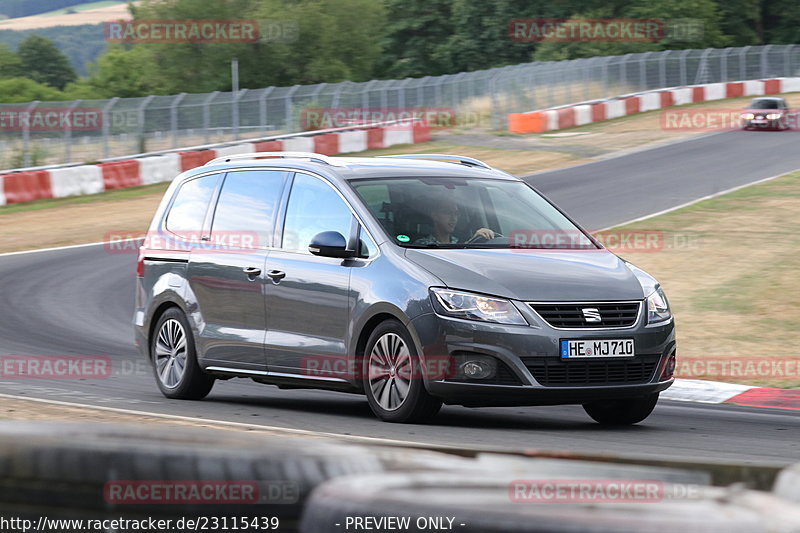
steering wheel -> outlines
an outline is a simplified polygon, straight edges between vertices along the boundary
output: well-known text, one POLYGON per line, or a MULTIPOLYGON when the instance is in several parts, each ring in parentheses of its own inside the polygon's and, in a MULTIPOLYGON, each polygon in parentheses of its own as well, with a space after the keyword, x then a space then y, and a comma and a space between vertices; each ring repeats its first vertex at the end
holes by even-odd
POLYGON ((488 239, 484 236, 480 234, 476 234, 465 242, 465 244, 478 243, 483 242, 487 242, 495 238, 504 237, 504 235, 496 231, 492 239, 488 239))

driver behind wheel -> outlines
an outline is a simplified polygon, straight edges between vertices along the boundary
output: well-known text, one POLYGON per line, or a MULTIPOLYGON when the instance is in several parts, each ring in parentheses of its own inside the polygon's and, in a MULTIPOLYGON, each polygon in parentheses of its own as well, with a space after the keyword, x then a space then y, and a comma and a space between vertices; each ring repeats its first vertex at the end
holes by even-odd
MULTIPOLYGON (((453 234, 459 218, 459 207, 452 197, 440 193, 436 198, 432 198, 429 206, 428 215, 433 222, 433 229, 430 234, 415 241, 415 244, 423 245, 444 244, 456 244, 460 242, 459 238, 453 234)), ((469 243, 477 239, 489 240, 494 238, 496 234, 492 229, 482 227, 475 231, 475 233, 465 242, 469 243)))

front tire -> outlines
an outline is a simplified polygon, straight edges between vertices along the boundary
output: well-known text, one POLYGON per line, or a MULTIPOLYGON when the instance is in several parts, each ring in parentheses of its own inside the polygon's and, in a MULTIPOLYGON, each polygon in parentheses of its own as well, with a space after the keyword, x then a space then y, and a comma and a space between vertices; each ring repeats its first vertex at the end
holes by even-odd
POLYGON ((424 387, 423 373, 413 340, 407 329, 398 320, 387 320, 379 325, 372 333, 368 340, 363 360, 364 387, 369 404, 374 414, 383 421, 401 423, 412 423, 425 421, 431 418, 438 412, 442 405, 441 399, 431 396, 424 387))
POLYGON ((659 393, 655 393, 644 397, 616 400, 599 401, 588 403, 583 405, 584 409, 589 416, 597 422, 603 425, 613 425, 617 426, 626 425, 632 425, 640 422, 644 420, 651 414, 655 407, 659 397, 659 393))
POLYGON ((214 378, 204 373, 197 363, 195 344, 191 328, 183 312, 176 308, 171 308, 162 314, 157 323, 151 343, 151 354, 156 383, 164 396, 174 399, 200 400, 209 394, 214 384, 214 378))

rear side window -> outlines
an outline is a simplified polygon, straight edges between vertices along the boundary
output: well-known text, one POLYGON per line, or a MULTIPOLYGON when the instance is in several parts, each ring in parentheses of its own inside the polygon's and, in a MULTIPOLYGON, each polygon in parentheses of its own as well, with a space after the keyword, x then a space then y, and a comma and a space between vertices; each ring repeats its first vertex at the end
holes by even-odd
POLYGON ((279 171, 230 171, 225 178, 215 211, 212 228, 212 235, 216 238, 244 243, 253 243, 254 246, 262 248, 271 246, 275 214, 288 173, 279 171))
POLYGON ((203 226, 210 201, 220 178, 219 173, 190 180, 181 185, 176 195, 166 219, 166 227, 169 231, 185 237, 199 239, 202 234, 203 226))

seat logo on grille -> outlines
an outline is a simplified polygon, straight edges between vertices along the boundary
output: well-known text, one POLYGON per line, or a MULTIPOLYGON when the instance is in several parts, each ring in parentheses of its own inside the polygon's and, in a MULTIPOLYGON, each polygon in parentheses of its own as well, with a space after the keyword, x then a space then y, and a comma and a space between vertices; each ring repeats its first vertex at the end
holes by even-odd
POLYGON ((599 310, 596 308, 583 308, 582 312, 586 323, 594 323, 601 322, 601 316, 599 310))

